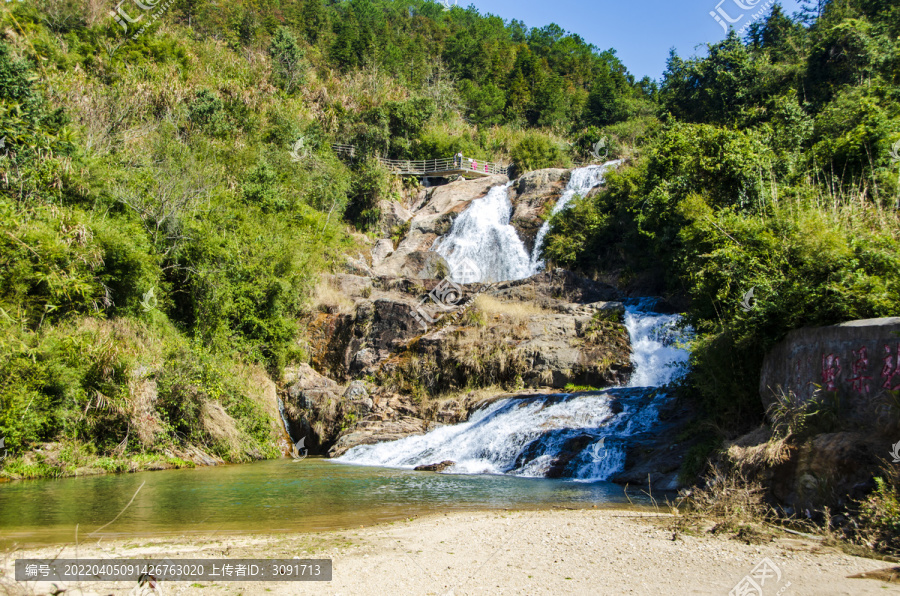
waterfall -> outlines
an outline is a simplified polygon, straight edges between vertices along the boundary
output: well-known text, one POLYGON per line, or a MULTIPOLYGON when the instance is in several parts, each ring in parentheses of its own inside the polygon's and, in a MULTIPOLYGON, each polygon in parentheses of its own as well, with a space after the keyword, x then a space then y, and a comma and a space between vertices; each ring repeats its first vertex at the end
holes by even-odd
POLYGON ((628 383, 628 387, 661 387, 674 381, 684 373, 688 365, 689 352, 682 346, 690 340, 693 330, 680 328, 681 315, 668 315, 656 313, 651 310, 656 299, 631 301, 626 307, 624 323, 629 333, 632 349, 632 363, 634 371, 628 383))
POLYGON ((676 378, 687 362, 688 352, 677 344, 681 336, 677 328, 678 316, 655 313, 638 304, 627 306, 625 322, 634 347, 632 359, 635 373, 628 387, 611 388, 599 391, 544 395, 500 399, 473 412, 467 422, 438 428, 424 435, 412 436, 391 442, 353 447, 338 462, 407 468, 449 460, 456 463, 445 472, 507 474, 530 477, 561 477, 581 481, 606 480, 624 468, 627 442, 642 434, 650 433, 658 418, 659 407, 668 399, 665 393, 646 388, 659 386, 676 378))
MULTIPOLYGON (((567 207, 571 200, 577 196, 584 196, 593 188, 603 183, 605 174, 608 170, 621 164, 621 160, 614 160, 601 165, 579 168, 572 170, 569 182, 551 211, 551 217, 557 214, 567 207)), ((530 261, 531 275, 538 274, 543 270, 545 264, 540 257, 543 247, 544 239, 549 229, 550 223, 550 217, 542 225, 536 237, 530 261)))
MULTIPOLYGON (((512 182, 490 188, 486 196, 472 201, 468 208, 454 220, 451 230, 431 247, 448 262, 451 280, 459 283, 492 282, 522 279, 541 272, 545 264, 540 258, 545 235, 549 229, 549 220, 544 222, 536 237, 534 248, 530 257, 515 228, 509 224, 513 209, 507 194, 512 182)), ((572 169, 570 180, 552 210, 551 215, 555 215, 566 207, 574 197, 584 195, 592 188, 603 183, 605 172, 621 164, 620 159, 600 165, 572 169)))
POLYGON ((514 227, 509 224, 512 208, 508 195, 508 189, 511 183, 492 187, 486 196, 472 201, 468 208, 455 219, 450 232, 439 240, 433 249, 447 261, 453 281, 462 283, 503 281, 526 278, 531 274, 529 258, 526 250, 514 227))

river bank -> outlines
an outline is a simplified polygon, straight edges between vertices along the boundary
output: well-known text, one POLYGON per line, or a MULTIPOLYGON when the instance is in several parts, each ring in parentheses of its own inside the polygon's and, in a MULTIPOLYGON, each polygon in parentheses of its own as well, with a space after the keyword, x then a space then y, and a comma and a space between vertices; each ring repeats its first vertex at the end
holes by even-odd
MULTIPOLYGON (((332 558, 334 579, 328 583, 172 583, 164 587, 167 594, 425 594, 684 594, 726 594, 767 557, 781 574, 766 581, 764 594, 880 594, 900 592, 900 584, 852 576, 891 567, 890 563, 850 556, 803 538, 777 538, 768 544, 754 545, 711 535, 681 535, 673 542, 667 515, 617 509, 556 509, 536 511, 462 512, 439 514, 358 529, 329 532, 230 536, 211 532, 200 536, 129 540, 104 540, 5 552, 2 566, 4 578, 12 573, 15 558, 34 557, 127 558, 155 557, 186 558, 332 558)), ((70 594, 127 594, 132 586, 120 583, 61 586, 70 594)), ((13 585, 4 579, 2 584, 8 594, 46 594, 53 588, 47 584, 13 585)))

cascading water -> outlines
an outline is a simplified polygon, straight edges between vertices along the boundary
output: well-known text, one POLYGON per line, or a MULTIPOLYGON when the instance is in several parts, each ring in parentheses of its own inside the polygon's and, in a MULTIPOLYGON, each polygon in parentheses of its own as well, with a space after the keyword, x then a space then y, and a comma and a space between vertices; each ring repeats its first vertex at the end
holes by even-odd
POLYGON ((546 395, 500 399, 474 412, 466 423, 441 427, 424 435, 409 437, 393 442, 353 447, 337 462, 407 468, 450 460, 456 462, 447 473, 488 473, 538 477, 561 477, 584 481, 606 480, 624 467, 627 440, 648 432, 657 421, 658 409, 667 398, 664 393, 646 389, 659 386, 676 378, 687 362, 688 352, 678 345, 677 315, 664 315, 644 310, 640 304, 627 306, 625 321, 634 347, 632 359, 635 372, 628 387, 612 388, 597 392, 546 395))
POLYGON ((512 208, 508 195, 509 183, 491 188, 486 196, 473 201, 465 211, 456 218, 449 233, 439 240, 433 249, 447 261, 453 281, 464 283, 503 281, 528 277, 531 273, 529 257, 514 227, 509 224, 512 208), (473 263, 477 271, 466 263, 473 263))
MULTIPOLYGON (((512 207, 508 197, 508 190, 512 183, 492 187, 486 196, 473 201, 467 209, 456 218, 449 233, 438 240, 433 249, 445 259, 449 265, 451 279, 458 283, 492 282, 522 279, 538 273, 544 268, 544 262, 539 259, 544 239, 549 227, 549 222, 544 222, 537 235, 533 252, 529 257, 524 244, 510 222, 512 207)), ((566 207, 575 196, 583 196, 592 188, 603 183, 605 172, 621 163, 618 159, 601 165, 574 169, 567 185, 552 211, 554 215, 566 207)))
MULTIPOLYGON (((610 169, 618 166, 622 160, 615 160, 600 165, 574 169, 571 173, 570 179, 566 187, 551 211, 551 217, 566 208, 574 197, 583 196, 593 188, 603 183, 605 173, 610 169)), ((537 234, 530 260, 531 275, 539 273, 543 270, 545 263, 540 257, 545 237, 549 229, 549 217, 542 225, 537 234)))

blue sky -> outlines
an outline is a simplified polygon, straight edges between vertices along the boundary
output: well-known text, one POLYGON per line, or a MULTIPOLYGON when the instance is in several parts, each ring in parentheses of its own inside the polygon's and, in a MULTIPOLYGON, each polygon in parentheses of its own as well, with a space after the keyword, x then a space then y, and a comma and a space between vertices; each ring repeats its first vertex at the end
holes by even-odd
MULTIPOLYGON (((639 79, 644 76, 659 79, 664 71, 670 48, 674 47, 682 58, 705 52, 698 45, 719 41, 725 37, 723 29, 709 13, 716 10, 719 0, 683 0, 664 2, 659 0, 627 1, 595 0, 589 3, 582 0, 457 0, 460 6, 474 5, 481 14, 491 13, 506 20, 515 19, 523 21, 528 27, 540 27, 554 22, 564 29, 577 34, 602 50, 613 48, 626 67, 639 79)), ((733 20, 744 14, 734 25, 738 29, 765 5, 769 0, 724 0, 719 8, 733 20), (744 11, 736 2, 752 8, 744 11)), ((801 3, 796 0, 781 0, 781 4, 787 14, 791 15, 799 9, 801 3)))

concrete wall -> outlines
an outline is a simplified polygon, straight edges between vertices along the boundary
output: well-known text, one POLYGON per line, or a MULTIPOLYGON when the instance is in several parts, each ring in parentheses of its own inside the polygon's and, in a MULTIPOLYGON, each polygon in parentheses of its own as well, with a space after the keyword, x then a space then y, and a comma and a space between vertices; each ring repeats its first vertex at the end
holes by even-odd
POLYGON ((780 391, 792 392, 806 402, 819 392, 829 392, 840 397, 849 417, 869 425, 890 414, 888 390, 900 391, 900 317, 853 321, 833 326, 794 330, 765 357, 760 382, 760 392, 764 406, 768 407, 780 391))

